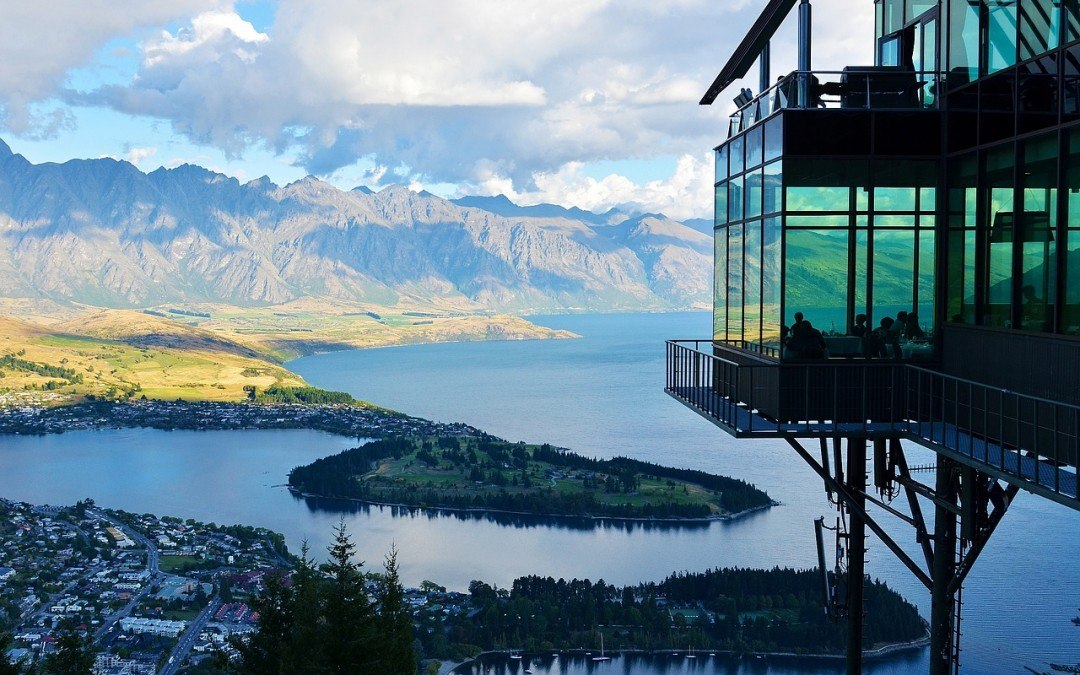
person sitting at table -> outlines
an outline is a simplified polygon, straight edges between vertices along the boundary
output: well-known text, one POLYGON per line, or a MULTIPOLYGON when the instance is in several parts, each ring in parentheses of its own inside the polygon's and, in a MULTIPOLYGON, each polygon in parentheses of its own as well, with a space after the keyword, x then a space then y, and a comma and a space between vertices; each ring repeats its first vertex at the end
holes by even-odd
POLYGON ((866 324, 868 318, 866 314, 858 314, 855 318, 855 323, 850 332, 851 335, 861 338, 865 338, 869 330, 866 324))
POLYGON ((917 313, 914 311, 907 315, 907 319, 904 327, 903 336, 908 339, 924 339, 926 334, 919 324, 917 313))
POLYGON ((891 317, 882 317, 878 327, 871 332, 869 340, 869 348, 866 354, 868 358, 875 357, 887 358, 891 356, 897 359, 901 358, 898 335, 892 331, 896 321, 891 317), (890 346, 893 351, 890 355, 890 346))
POLYGON ((816 330, 809 321, 801 320, 792 327, 791 335, 788 340, 785 351, 785 358, 806 359, 821 359, 826 357, 826 348, 825 341, 820 331, 816 330))

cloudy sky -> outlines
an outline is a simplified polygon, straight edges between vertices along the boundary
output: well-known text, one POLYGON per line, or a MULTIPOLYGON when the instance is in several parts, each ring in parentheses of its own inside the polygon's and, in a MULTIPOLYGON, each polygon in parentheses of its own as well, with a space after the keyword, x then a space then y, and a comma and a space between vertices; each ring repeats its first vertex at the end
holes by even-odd
MULTIPOLYGON (((524 204, 544 201, 601 210, 615 206, 687 217, 711 215, 711 148, 722 139, 734 88, 709 108, 696 103, 764 4, 764 0, 9 0, 0 7, 0 138, 34 162, 106 156, 127 159, 146 171, 191 161, 246 181, 265 175, 282 184, 313 173, 343 188, 399 183, 449 196, 503 193, 524 204)), ((872 62, 872 0, 815 0, 815 68, 830 69, 872 62)), ((792 20, 774 46, 774 74, 794 67, 792 20)))

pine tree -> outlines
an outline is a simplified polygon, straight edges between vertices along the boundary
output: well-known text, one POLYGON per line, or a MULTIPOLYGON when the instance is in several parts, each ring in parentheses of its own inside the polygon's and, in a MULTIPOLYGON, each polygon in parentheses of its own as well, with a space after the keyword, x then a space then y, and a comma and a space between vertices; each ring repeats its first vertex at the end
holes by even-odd
POLYGON ((87 637, 80 635, 71 624, 66 624, 60 631, 56 638, 57 651, 44 659, 41 670, 46 675, 92 675, 95 658, 92 641, 87 637))
POLYGON ((287 647, 294 627, 294 598, 283 572, 265 574, 264 579, 264 590, 253 603, 253 609, 259 613, 259 628, 246 642, 237 638, 233 643, 241 658, 230 668, 241 675, 285 675, 291 672, 287 659, 287 647))
POLYGON ((319 591, 321 580, 313 559, 310 557, 308 543, 304 541, 301 548, 300 560, 292 579, 293 619, 293 629, 290 635, 287 660, 290 667, 290 672, 299 675, 314 675, 326 671, 319 658, 319 650, 315 648, 319 643, 319 634, 323 624, 321 617, 320 595, 319 591))
POLYGON ((336 527, 333 543, 328 547, 329 561, 320 568, 330 577, 324 587, 324 613, 326 625, 322 641, 322 653, 328 672, 334 675, 364 675, 374 672, 372 665, 374 661, 374 608, 368 595, 361 563, 353 562, 356 547, 348 535, 344 518, 336 527))
POLYGON ((392 546, 384 561, 384 572, 381 577, 378 601, 379 608, 378 625, 381 646, 376 672, 382 675, 415 675, 417 667, 417 659, 413 646, 414 638, 412 617, 406 608, 404 589, 400 580, 396 547, 392 546))

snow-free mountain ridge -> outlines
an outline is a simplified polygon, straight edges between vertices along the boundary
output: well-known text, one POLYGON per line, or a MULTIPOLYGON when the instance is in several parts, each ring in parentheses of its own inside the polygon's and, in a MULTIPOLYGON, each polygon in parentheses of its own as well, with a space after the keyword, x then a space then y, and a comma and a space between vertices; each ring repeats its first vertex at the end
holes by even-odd
POLYGON ((660 215, 599 214, 551 205, 520 207, 504 197, 448 200, 393 185, 374 193, 365 187, 344 191, 311 176, 280 187, 264 177, 245 183, 191 164, 144 173, 128 162, 105 158, 34 165, 0 141, 0 296, 42 298, 111 307, 137 307, 176 302, 215 302, 259 307, 309 297, 392 305, 402 300, 451 301, 458 307, 512 312, 667 309, 708 306, 713 243, 708 235, 660 215))

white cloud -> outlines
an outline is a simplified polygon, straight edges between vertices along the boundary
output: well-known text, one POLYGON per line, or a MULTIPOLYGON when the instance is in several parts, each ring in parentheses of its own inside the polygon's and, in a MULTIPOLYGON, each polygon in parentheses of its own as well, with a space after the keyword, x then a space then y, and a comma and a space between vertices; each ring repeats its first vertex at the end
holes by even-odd
POLYGON ((157 153, 157 147, 131 147, 126 149, 124 156, 124 159, 135 165, 139 165, 143 160, 151 158, 157 153))
POLYGON ((222 0, 171 0, 167 2, 146 2, 142 0, 51 0, 47 2, 4 1, 0 26, 0 123, 12 132, 46 135, 55 131, 51 120, 39 120, 30 107, 32 103, 49 98, 60 88, 70 70, 88 64, 98 49, 114 37, 130 35, 139 29, 189 17, 194 13, 221 5, 222 0))
MULTIPOLYGON (((696 103, 764 4, 763 0, 390 0, 278 0, 273 25, 263 33, 240 17, 229 0, 179 0, 167 11, 134 10, 145 3, 63 0, 64 6, 91 6, 112 20, 88 18, 96 37, 80 38, 78 55, 53 56, 51 74, 26 100, 41 99, 54 89, 65 68, 85 62, 95 46, 111 35, 185 15, 179 27, 143 35, 138 74, 130 83, 65 94, 70 104, 99 105, 169 121, 176 132, 235 157, 257 144, 293 158, 312 173, 328 176, 346 167, 376 166, 364 180, 458 184, 568 204, 570 195, 591 207, 636 203, 649 210, 699 213, 711 203, 710 162, 696 158, 723 139, 732 89, 712 108, 696 103), (616 175, 598 181, 583 175, 580 162, 684 156, 671 180, 640 185, 616 175), (121 18, 121 8, 138 16, 121 18), (679 200, 699 200, 692 208, 679 200)), ((868 0, 815 0, 815 67, 829 69, 871 62, 873 4, 868 0)), ((794 66, 794 22, 790 21, 772 47, 775 75, 794 66)), ((0 91, 19 91, 15 76, 0 72, 0 91)), ((45 21, 36 20, 38 42, 44 42, 45 21)))

